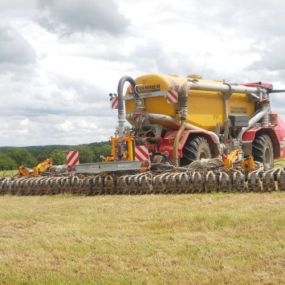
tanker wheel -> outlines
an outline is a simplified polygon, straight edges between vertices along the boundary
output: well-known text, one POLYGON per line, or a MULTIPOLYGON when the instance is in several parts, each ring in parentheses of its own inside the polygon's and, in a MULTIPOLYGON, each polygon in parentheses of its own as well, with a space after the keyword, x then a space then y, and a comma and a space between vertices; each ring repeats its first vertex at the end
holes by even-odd
POLYGON ((187 141, 183 149, 183 157, 182 157, 180 162, 181 166, 184 166, 189 164, 196 160, 211 158, 212 156, 209 144, 206 138, 199 136, 192 138, 190 137, 187 141))
POLYGON ((253 156, 255 160, 260 162, 263 163, 265 170, 267 170, 273 168, 274 162, 273 147, 272 142, 269 136, 267 135, 261 135, 257 137, 256 137, 254 141, 253 140, 252 150, 253 156))

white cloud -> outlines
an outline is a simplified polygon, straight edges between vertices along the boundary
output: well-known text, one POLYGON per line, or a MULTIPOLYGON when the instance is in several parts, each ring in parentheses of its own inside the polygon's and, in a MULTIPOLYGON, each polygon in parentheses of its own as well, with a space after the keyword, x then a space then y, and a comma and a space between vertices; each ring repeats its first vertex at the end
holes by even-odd
POLYGON ((112 0, 106 0, 102 1, 98 0, 79 0, 39 0, 38 2, 40 9, 42 12, 40 22, 45 26, 53 31, 57 31, 64 34, 72 34, 78 32, 99 31, 114 34, 119 34, 125 31, 128 23, 124 16, 119 13, 116 2, 112 0))
POLYGON ((5 71, 3 67, 7 68, 12 67, 16 65, 21 66, 31 64, 35 62, 35 51, 27 41, 14 29, 8 26, 2 25, 0 28, 0 67, 2 71, 5 71))
MULTIPOLYGON (((285 44, 284 35, 285 19, 282 14, 285 8, 285 2, 281 0, 256 0, 244 2, 232 0, 180 0, 178 4, 170 0, 142 1, 120 0, 116 1, 80 0, 30 0, 24 1, 13 0, 0 2, 0 28, 0 44, 0 145, 68 144, 85 143, 108 139, 114 132, 117 114, 109 108, 108 92, 116 92, 118 79, 124 75, 138 76, 144 73, 173 73, 181 75, 200 74, 205 78, 242 82, 251 81, 271 81, 279 88, 285 86, 285 77, 283 51, 285 44)), ((285 117, 285 106, 283 95, 273 94, 272 98, 273 108, 285 117)))
POLYGON ((19 123, 21 127, 28 127, 29 126, 31 122, 29 118, 25 118, 19 121, 21 122, 19 123))
POLYGON ((65 121, 56 125, 56 129, 60 131, 67 132, 67 133, 73 131, 74 129, 74 127, 71 121, 67 120, 63 120, 65 121))

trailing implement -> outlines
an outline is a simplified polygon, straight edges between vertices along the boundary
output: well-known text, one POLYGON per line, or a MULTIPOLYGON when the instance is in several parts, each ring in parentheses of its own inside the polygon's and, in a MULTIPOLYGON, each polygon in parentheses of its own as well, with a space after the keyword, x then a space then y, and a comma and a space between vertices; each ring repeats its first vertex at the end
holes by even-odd
POLYGON ((22 177, 37 176, 41 175, 49 170, 53 167, 53 163, 51 159, 47 159, 41 162, 32 169, 27 168, 23 165, 19 166, 17 176, 22 177))
POLYGON ((4 177, 0 179, 0 194, 25 195, 50 195, 66 193, 80 195, 88 195, 139 194, 169 194, 192 193, 227 192, 262 192, 285 191, 285 169, 281 168, 273 170, 264 170, 261 168, 246 174, 242 170, 230 169, 196 167, 187 169, 174 168, 159 172, 155 171, 150 171, 142 173, 119 175, 68 175, 28 177, 17 178, 9 177, 4 177))
POLYGON ((235 191, 240 192, 253 191, 257 192, 285 190, 285 172, 283 168, 273 169, 274 159, 285 157, 285 124, 279 116, 271 112, 270 103, 270 93, 283 92, 285 90, 273 90, 272 84, 264 83, 231 84, 223 81, 209 81, 197 76, 184 77, 150 74, 133 79, 126 75, 119 81, 117 94, 110 94, 111 107, 118 110, 118 127, 115 136, 111 138, 112 152, 103 162, 76 165, 72 172, 47 176, 12 178, 3 177, 0 181, 0 193, 23 194, 21 195, 67 193, 91 195, 108 194, 144 194, 210 192, 220 191, 225 192, 235 191), (130 85, 124 93, 125 82, 130 85), (127 120, 130 126, 124 127, 127 120))

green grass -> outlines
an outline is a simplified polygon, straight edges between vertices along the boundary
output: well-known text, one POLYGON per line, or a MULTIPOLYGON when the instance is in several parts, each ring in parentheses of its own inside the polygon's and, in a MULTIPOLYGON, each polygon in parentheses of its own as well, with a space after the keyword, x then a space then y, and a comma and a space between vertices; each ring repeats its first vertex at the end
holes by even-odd
POLYGON ((2 170, 4 171, 0 171, 0 177, 8 177, 16 175, 18 172, 18 170, 2 170))
POLYGON ((277 160, 274 161, 274 166, 277 167, 282 167, 283 166, 284 168, 285 164, 285 158, 277 160))
POLYGON ((285 192, 269 194, 219 194, 152 196, 117 196, 83 197, 62 196, 46 197, 17 197, 8 196, 0 197, 0 284, 157 284, 285 284, 285 192))

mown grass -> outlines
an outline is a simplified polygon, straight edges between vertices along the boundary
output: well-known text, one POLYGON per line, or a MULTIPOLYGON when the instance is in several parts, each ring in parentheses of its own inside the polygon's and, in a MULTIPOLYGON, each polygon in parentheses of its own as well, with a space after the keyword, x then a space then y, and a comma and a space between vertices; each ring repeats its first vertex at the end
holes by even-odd
POLYGON ((83 197, 62 196, 46 197, 17 197, 8 196, 0 197, 0 284, 285 284, 285 192, 268 194, 219 194, 152 196, 117 196, 83 197))
POLYGON ((285 158, 277 160, 274 161, 274 166, 277 167, 284 167, 285 165, 285 158))
POLYGON ((3 170, 1 171, 0 172, 0 177, 10 177, 16 175, 18 172, 18 170, 3 170))

